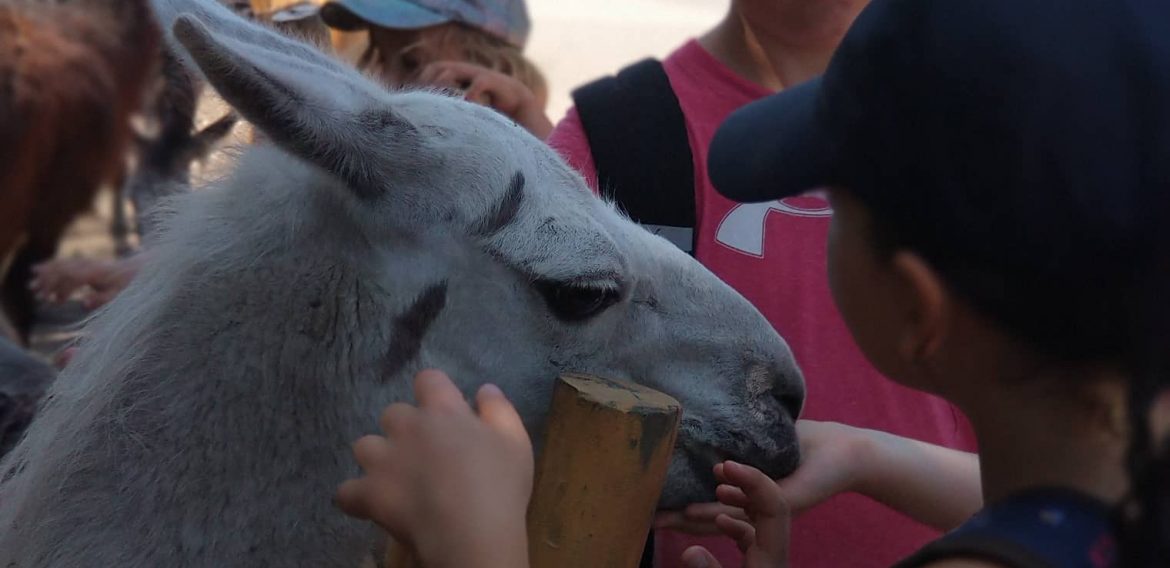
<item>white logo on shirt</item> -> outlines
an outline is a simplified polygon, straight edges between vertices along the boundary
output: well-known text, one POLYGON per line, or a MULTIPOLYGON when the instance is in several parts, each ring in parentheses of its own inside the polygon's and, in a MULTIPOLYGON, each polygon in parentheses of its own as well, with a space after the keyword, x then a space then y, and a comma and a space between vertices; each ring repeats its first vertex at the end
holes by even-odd
POLYGON ((823 194, 817 193, 795 198, 789 198, 762 203, 736 205, 721 221, 716 234, 716 241, 721 244, 744 254, 761 258, 764 256, 767 217, 773 212, 800 217, 828 217, 832 215, 832 210, 824 199, 823 194), (809 197, 816 197, 814 201, 809 197))

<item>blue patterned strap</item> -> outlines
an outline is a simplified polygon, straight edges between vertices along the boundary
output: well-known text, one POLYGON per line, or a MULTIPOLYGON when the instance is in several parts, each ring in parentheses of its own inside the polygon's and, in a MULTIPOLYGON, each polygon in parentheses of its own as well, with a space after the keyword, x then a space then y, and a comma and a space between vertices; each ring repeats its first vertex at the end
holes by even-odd
POLYGON ((1113 565, 1114 549, 1109 507, 1080 493, 1061 489, 1043 489, 1024 492, 1003 500, 982 510, 965 524, 924 547, 915 554, 898 564, 895 568, 911 568, 925 566, 944 559, 967 558, 995 562, 1011 568, 1106 568, 1113 565))

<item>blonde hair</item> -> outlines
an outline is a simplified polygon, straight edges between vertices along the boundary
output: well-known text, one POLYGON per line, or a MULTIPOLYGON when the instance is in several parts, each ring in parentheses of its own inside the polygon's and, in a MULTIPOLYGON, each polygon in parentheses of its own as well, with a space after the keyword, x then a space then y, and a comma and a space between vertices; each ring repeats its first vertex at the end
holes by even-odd
POLYGON ((425 42, 433 41, 435 45, 449 45, 455 47, 462 57, 462 61, 482 66, 516 79, 528 87, 543 104, 548 98, 547 82, 540 70, 523 54, 520 48, 482 30, 459 23, 454 23, 414 31, 378 28, 380 32, 402 34, 403 40, 396 53, 382 54, 372 38, 366 51, 360 58, 358 66, 367 71, 377 71, 387 58, 393 58, 414 50, 425 42))

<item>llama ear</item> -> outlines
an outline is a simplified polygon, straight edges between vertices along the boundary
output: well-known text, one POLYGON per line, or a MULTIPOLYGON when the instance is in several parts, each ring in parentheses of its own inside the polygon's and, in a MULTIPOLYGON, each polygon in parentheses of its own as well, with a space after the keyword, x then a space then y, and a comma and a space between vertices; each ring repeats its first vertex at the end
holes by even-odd
POLYGON ((193 17, 185 15, 176 18, 173 32, 209 81, 224 99, 286 150, 315 164, 343 180, 362 197, 380 196, 387 175, 385 154, 387 141, 400 145, 418 143, 414 127, 387 107, 379 98, 380 89, 356 73, 340 73, 298 53, 284 53, 246 42, 221 36, 193 17))

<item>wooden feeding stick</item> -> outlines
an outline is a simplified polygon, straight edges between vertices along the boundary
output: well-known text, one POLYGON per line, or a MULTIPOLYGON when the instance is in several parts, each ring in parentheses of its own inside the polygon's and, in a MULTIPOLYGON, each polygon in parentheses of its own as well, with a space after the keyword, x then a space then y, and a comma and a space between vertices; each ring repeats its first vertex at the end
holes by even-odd
MULTIPOLYGON (((577 374, 565 374, 557 380, 550 409, 543 449, 537 460, 534 490, 528 513, 529 560, 531 568, 635 568, 639 564, 673 450, 681 411, 678 401, 664 394, 636 384, 577 374)), ((411 568, 419 565, 402 547, 391 546, 386 558, 385 568, 411 568)))

